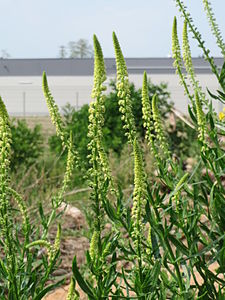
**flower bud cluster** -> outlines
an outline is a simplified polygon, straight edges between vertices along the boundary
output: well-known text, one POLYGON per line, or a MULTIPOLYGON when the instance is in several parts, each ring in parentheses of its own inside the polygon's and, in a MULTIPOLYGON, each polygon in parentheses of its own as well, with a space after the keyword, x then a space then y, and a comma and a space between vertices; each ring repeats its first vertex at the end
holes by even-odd
POLYGON ((128 141, 132 144, 134 141, 136 134, 135 122, 132 110, 132 105, 130 93, 130 86, 128 78, 128 74, 126 64, 117 38, 115 33, 113 33, 113 40, 115 52, 117 71, 117 86, 119 102, 118 101, 119 107, 119 109, 122 115, 121 119, 124 123, 123 129, 124 128, 126 132, 127 133, 125 133, 128 138, 128 141))
POLYGON ((202 145, 201 151, 204 152, 206 151, 208 147, 207 148, 206 135, 206 122, 205 115, 203 111, 201 102, 198 94, 196 90, 195 95, 195 101, 197 118, 198 130, 198 138, 202 145))
POLYGON ((89 249, 89 253, 92 260, 94 260, 97 256, 98 258, 98 246, 100 235, 100 233, 99 232, 95 230, 92 236, 89 249))
POLYGON ((183 58, 186 70, 190 78, 190 80, 194 89, 194 90, 198 91, 198 92, 201 97, 202 101, 206 104, 208 104, 205 93, 203 92, 198 80, 196 78, 194 69, 192 61, 190 46, 188 38, 187 23, 187 22, 188 21, 184 20, 183 33, 183 42, 182 46, 183 50, 183 58))
POLYGON ((21 213, 23 220, 23 225, 26 233, 28 232, 30 225, 27 209, 26 205, 24 201, 20 195, 13 189, 9 187, 7 187, 7 190, 12 196, 16 202, 19 209, 21 213))
POLYGON ((0 211, 2 216, 1 221, 2 224, 3 222, 3 230, 6 231, 8 230, 7 225, 8 221, 8 204, 7 189, 9 178, 9 173, 8 175, 9 170, 11 151, 11 131, 9 123, 9 117, 5 106, 3 101, 0 96, 0 200, 1 198, 0 205, 0 211))
POLYGON ((181 186, 187 182, 189 175, 188 173, 185 173, 179 181, 175 187, 174 194, 172 198, 172 201, 176 203, 177 208, 179 207, 180 203, 180 190, 181 186))
POLYGON ((211 5, 211 3, 207 0, 203 0, 204 8, 205 12, 206 10, 207 18, 208 18, 212 33, 213 33, 216 38, 217 44, 221 50, 222 55, 225 57, 225 46, 218 24, 216 23, 216 19, 213 12, 211 5))
POLYGON ((75 286, 75 280, 72 276, 70 283, 68 292, 66 300, 76 300, 80 298, 76 295, 75 286))
POLYGON ((174 58, 174 62, 173 64, 176 70, 176 72, 179 76, 180 78, 180 82, 184 87, 185 93, 191 101, 193 104, 193 96, 191 96, 189 91, 188 86, 186 83, 186 76, 182 73, 183 63, 181 55, 181 51, 178 37, 177 30, 177 21, 175 16, 174 18, 172 32, 172 57, 174 58))
POLYGON ((138 240, 140 240, 143 235, 144 226, 143 217, 145 213, 145 207, 147 199, 147 192, 146 177, 143 164, 143 160, 141 151, 139 147, 139 145, 136 139, 135 139, 133 144, 134 160, 134 182, 133 203, 132 212, 131 214, 133 222, 134 229, 132 234, 135 240, 136 246, 138 246, 138 240))
POLYGON ((152 99, 152 114, 154 122, 154 128, 157 140, 159 141, 159 146, 164 154, 166 156, 164 157, 170 158, 171 154, 169 150, 169 146, 166 139, 163 128, 160 114, 158 108, 158 97, 155 93, 152 99))
POLYGON ((64 145, 65 142, 65 139, 63 127, 63 123, 59 111, 58 107, 55 102, 53 96, 52 96, 48 86, 47 77, 45 72, 43 72, 43 89, 46 100, 46 101, 50 115, 52 122, 55 126, 57 135, 60 137, 64 145))
POLYGON ((101 47, 99 42, 95 34, 93 38, 94 44, 95 55, 94 66, 94 83, 92 93, 92 97, 94 100, 89 107, 89 117, 88 136, 90 141, 87 148, 91 151, 91 155, 89 156, 92 167, 90 171, 92 177, 96 176, 109 180, 112 187, 113 184, 107 156, 104 149, 103 142, 103 134, 102 129, 104 125, 105 101, 105 96, 102 92, 107 88, 104 86, 104 82, 106 79, 106 74, 103 55, 101 47), (96 166, 93 165, 96 163, 96 166))
POLYGON ((148 92, 147 79, 147 75, 145 71, 144 74, 143 78, 142 95, 142 108, 143 118, 144 122, 143 125, 146 130, 146 138, 150 147, 152 153, 156 159, 158 158, 158 154, 154 141, 155 137, 153 133, 154 129, 153 119, 152 114, 152 110, 148 92))

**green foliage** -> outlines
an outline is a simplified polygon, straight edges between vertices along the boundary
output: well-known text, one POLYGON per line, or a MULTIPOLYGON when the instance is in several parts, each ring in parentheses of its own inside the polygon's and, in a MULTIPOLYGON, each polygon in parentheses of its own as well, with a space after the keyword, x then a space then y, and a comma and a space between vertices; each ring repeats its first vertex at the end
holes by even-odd
MULTIPOLYGON (((106 151, 112 150, 119 154, 120 154, 127 141, 121 118, 121 113, 119 112, 119 108, 117 92, 115 81, 110 81, 110 87, 111 91, 105 98, 105 120, 103 129, 102 129, 104 137, 104 143, 106 151)), ((88 152, 87 147, 89 140, 87 136, 88 128, 88 105, 84 105, 80 110, 76 111, 75 108, 67 104, 63 109, 64 120, 66 131, 72 131, 74 140, 74 145, 83 161, 87 161, 88 152)), ((148 96, 150 100, 154 94, 157 94, 159 99, 159 107, 162 113, 162 118, 167 118, 172 107, 172 103, 168 103, 169 97, 169 93, 167 90, 167 85, 163 83, 155 85, 149 79, 147 83, 148 96)), ((136 89, 133 83, 129 83, 129 87, 135 122, 135 125, 141 138, 145 137, 145 131, 143 127, 142 110, 141 103, 142 93, 142 89, 136 89)), ((62 151, 62 145, 59 138, 56 136, 50 136, 49 141, 50 149, 59 155, 62 151)))
POLYGON ((12 143, 11 148, 12 146, 11 169, 15 170, 23 165, 27 168, 31 165, 37 162, 43 152, 43 136, 41 132, 41 128, 40 125, 37 125, 32 129, 29 128, 25 120, 19 120, 11 122, 12 143))

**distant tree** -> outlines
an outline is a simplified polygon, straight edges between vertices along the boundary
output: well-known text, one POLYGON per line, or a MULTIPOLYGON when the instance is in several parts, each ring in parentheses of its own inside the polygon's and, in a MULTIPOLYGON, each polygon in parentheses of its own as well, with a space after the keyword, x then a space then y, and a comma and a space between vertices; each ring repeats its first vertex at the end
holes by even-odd
POLYGON ((66 58, 67 57, 67 53, 66 48, 64 45, 61 45, 59 49, 59 58, 66 58))
POLYGON ((90 45, 86 39, 80 39, 77 41, 72 41, 68 43, 68 48, 70 52, 69 55, 70 58, 84 58, 93 57, 93 49, 91 45, 90 45))
POLYGON ((1 58, 8 59, 6 58, 10 58, 10 55, 6 49, 2 49, 1 52, 1 58))

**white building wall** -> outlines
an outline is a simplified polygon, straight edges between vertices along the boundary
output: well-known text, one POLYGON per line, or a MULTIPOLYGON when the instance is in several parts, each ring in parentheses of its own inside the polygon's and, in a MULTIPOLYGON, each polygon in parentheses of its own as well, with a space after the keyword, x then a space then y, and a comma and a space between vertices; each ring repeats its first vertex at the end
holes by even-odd
MULTIPOLYGON (((42 90, 42 77, 28 76, 23 77, 19 76, 9 77, 0 77, 0 93, 5 103, 10 114, 15 115, 34 115, 47 114, 48 112, 42 90)), ((50 89, 59 107, 63 106, 68 102, 72 105, 78 108, 91 101, 91 92, 93 81, 93 76, 49 76, 48 79, 50 89)), ((151 80, 155 84, 162 82, 168 83, 168 89, 171 94, 171 100, 175 103, 175 107, 183 113, 187 113, 188 100, 184 93, 183 87, 179 83, 179 77, 175 74, 148 74, 151 80)), ((205 91, 207 86, 210 91, 215 92, 218 88, 217 82, 214 75, 205 74, 201 74, 197 77, 202 86, 205 91)), ((143 76, 138 74, 128 76, 129 80, 134 83, 137 88, 141 87, 143 76)), ((215 103, 214 107, 220 112, 222 108, 222 103, 215 103)), ((107 81, 113 78, 115 76, 110 76, 107 81)))

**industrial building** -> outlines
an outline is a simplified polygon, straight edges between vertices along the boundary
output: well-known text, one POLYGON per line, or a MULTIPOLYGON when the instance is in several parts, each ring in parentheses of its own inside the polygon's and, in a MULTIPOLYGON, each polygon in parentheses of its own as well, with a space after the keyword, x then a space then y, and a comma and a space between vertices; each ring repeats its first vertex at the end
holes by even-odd
MULTIPOLYGON (((0 94, 4 100, 8 110, 11 115, 46 115, 48 112, 42 90, 42 72, 45 70, 48 76, 49 85, 53 95, 60 108, 68 102, 78 109, 85 103, 90 103, 91 99, 91 92, 93 80, 93 67, 94 63, 93 58, 83 59, 0 59, 0 94)), ((168 89, 171 94, 171 100, 175 103, 175 107, 183 113, 187 112, 188 99, 184 94, 183 88, 179 83, 179 78, 175 71, 172 58, 127 58, 126 60, 129 76, 129 80, 134 83, 136 87, 141 87, 143 72, 146 71, 149 77, 154 84, 158 84, 162 82, 168 83, 168 89)), ((196 74, 199 81, 204 89, 208 88, 212 93, 219 88, 218 83, 207 62, 202 58, 193 58, 193 62, 196 74)), ((116 66, 114 58, 106 58, 105 61, 108 79, 107 83, 116 76, 116 66)), ((220 69, 223 64, 223 58, 216 58, 215 62, 220 69)), ((221 103, 215 103, 214 106, 218 112, 223 108, 221 103)))

